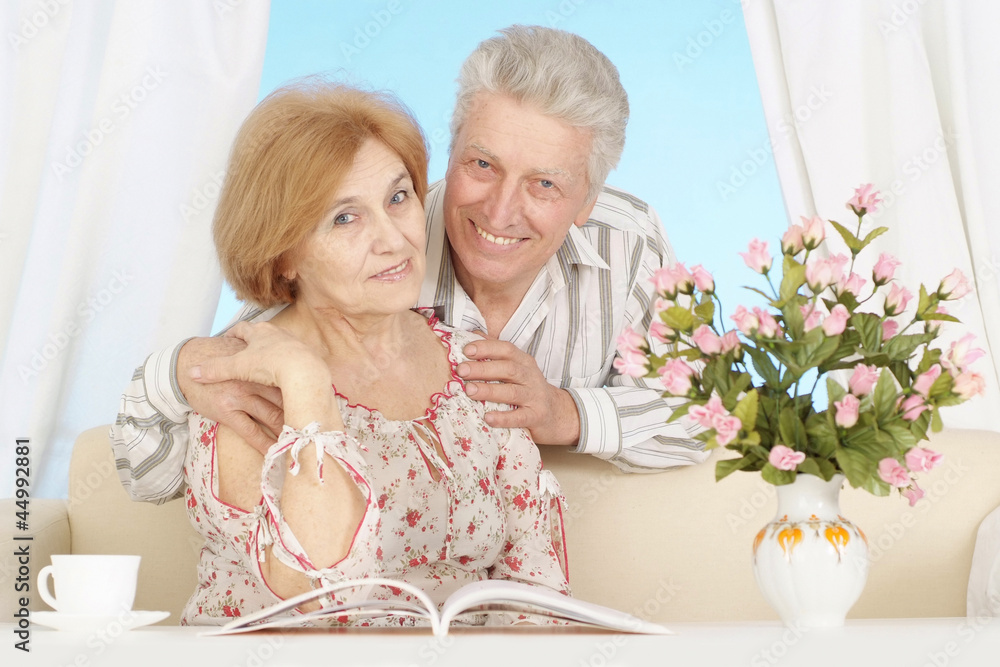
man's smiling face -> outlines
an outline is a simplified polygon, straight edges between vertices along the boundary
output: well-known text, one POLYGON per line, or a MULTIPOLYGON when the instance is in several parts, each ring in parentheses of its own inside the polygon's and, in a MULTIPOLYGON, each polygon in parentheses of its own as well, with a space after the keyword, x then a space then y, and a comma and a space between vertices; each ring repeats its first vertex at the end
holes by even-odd
POLYGON ((542 267, 561 245, 571 225, 586 223, 594 203, 588 200, 588 163, 591 146, 590 132, 570 125, 505 96, 481 92, 475 97, 456 139, 446 175, 445 222, 458 280, 475 300, 475 293, 503 291, 520 299, 542 267))

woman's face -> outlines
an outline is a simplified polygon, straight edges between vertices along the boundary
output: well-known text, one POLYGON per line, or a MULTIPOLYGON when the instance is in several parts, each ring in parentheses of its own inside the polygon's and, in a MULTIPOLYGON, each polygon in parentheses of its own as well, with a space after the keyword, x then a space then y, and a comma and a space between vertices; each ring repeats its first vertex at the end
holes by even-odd
POLYGON ((291 255, 284 276, 297 282, 297 302, 321 310, 332 309, 345 316, 361 317, 401 312, 416 305, 425 269, 425 220, 423 208, 414 191, 412 181, 400 157, 380 142, 369 139, 358 152, 350 171, 330 200, 331 205, 315 229, 291 255))

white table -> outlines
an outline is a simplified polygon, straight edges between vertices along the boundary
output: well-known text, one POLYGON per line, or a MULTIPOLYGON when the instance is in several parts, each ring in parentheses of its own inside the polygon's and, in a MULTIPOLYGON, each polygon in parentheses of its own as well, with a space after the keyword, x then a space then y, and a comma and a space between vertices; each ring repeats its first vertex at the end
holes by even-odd
POLYGON ((665 665, 689 667, 743 665, 762 667, 775 665, 913 667, 1000 666, 1000 620, 952 619, 850 620, 844 628, 795 632, 773 622, 718 624, 695 623, 671 625, 675 636, 618 635, 575 629, 563 632, 531 628, 495 631, 461 630, 437 640, 427 630, 261 632, 222 637, 200 637, 198 628, 157 626, 124 632, 116 637, 61 632, 32 626, 29 655, 14 649, 14 625, 0 624, 5 643, 0 652, 2 666, 37 665, 52 667, 106 665, 190 667, 279 667, 289 665, 493 666, 567 665, 573 667, 604 667, 634 665, 665 665))

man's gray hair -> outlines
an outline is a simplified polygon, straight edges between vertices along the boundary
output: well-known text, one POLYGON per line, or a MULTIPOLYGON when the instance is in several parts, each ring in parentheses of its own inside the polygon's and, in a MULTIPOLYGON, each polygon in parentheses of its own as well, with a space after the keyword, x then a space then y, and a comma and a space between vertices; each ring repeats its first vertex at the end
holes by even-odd
POLYGON ((501 35, 484 40, 463 63, 458 80, 459 88, 451 125, 451 150, 455 150, 455 141, 466 119, 474 97, 481 91, 509 96, 518 101, 535 106, 544 114, 561 120, 572 126, 590 130, 592 137, 591 153, 588 166, 588 202, 597 197, 608 174, 617 164, 623 151, 629 111, 627 95, 619 80, 618 70, 607 57, 582 37, 565 31, 537 26, 514 25, 500 31, 501 35))

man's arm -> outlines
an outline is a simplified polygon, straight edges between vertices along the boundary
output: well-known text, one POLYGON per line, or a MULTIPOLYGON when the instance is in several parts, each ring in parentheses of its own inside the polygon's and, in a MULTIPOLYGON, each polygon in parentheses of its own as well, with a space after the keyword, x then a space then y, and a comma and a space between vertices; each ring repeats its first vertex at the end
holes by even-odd
MULTIPOLYGON (((180 496, 183 484, 183 468, 188 438, 187 419, 192 410, 189 399, 197 411, 229 426, 257 448, 266 448, 274 439, 261 425, 276 433, 281 428, 280 393, 276 388, 237 382, 203 385, 189 381, 188 369, 212 357, 232 354, 243 347, 241 341, 216 337, 190 339, 149 356, 143 365, 136 369, 120 400, 119 412, 109 434, 120 480, 132 499, 160 504, 180 496)), ((262 321, 272 318, 280 309, 261 310, 247 306, 242 309, 235 320, 262 321)))
MULTIPOLYGON (((594 455, 609 460, 625 472, 656 472, 673 467, 701 463, 709 457, 703 443, 692 438, 703 428, 685 419, 666 423, 674 408, 686 402, 684 398, 662 398, 663 389, 658 379, 634 378, 622 375, 614 369, 613 359, 609 359, 607 376, 602 387, 568 388, 577 405, 580 421, 580 439, 575 451, 594 455)), ((624 318, 618 325, 615 337, 628 327, 643 335, 656 352, 662 345, 649 337, 649 330, 655 306, 655 295, 651 278, 655 271, 676 261, 658 215, 650 206, 646 211, 635 210, 635 216, 643 231, 634 241, 639 264, 622 272, 624 276, 631 276, 624 318)), ((601 210, 598 206, 592 216, 600 220, 601 210)))

